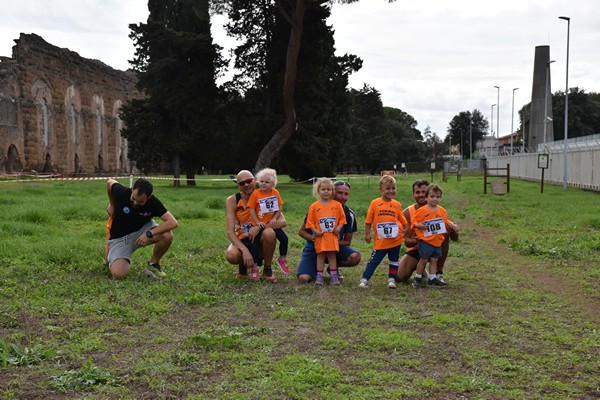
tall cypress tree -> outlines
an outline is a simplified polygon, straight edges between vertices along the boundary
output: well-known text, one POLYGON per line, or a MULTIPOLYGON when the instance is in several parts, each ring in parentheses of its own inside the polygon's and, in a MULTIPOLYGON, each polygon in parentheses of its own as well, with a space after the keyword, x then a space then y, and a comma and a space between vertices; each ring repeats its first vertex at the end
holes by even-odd
POLYGON ((213 43, 210 31, 209 0, 149 0, 148 5, 150 13, 147 23, 130 25, 131 35, 137 50, 131 63, 138 79, 138 88, 145 94, 144 98, 133 101, 125 105, 122 114, 125 125, 123 134, 130 142, 130 158, 136 161, 136 165, 143 169, 158 169, 157 161, 171 163, 178 186, 181 169, 185 170, 189 184, 195 184, 194 175, 212 153, 212 146, 217 140, 215 114, 218 91, 215 82, 216 70, 222 66, 217 47, 213 43))

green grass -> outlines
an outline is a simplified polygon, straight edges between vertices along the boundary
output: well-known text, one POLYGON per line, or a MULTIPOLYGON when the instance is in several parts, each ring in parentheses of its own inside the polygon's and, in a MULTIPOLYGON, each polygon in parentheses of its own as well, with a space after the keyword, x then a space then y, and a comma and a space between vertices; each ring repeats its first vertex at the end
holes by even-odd
MULTIPOLYGON (((600 281, 600 218, 597 193, 546 185, 541 195, 538 183, 511 181, 511 193, 504 196, 483 195, 482 177, 464 175, 461 181, 440 182, 445 193, 441 203, 461 229, 461 241, 452 243, 445 276, 451 287, 444 290, 415 290, 408 284, 389 291, 385 264, 379 267, 368 290, 356 288, 372 247, 364 242, 364 217, 370 200, 379 196, 376 177, 349 177, 352 186, 349 204, 356 212, 360 224, 352 245, 364 254, 360 267, 344 269, 345 282, 339 287, 298 285, 294 276, 278 275, 279 283, 272 285, 234 279, 235 267, 225 262, 225 198, 236 191, 235 185, 226 181, 199 181, 197 187, 172 188, 169 181, 156 181, 156 193, 180 222, 172 248, 163 260, 168 278, 159 282, 147 279, 141 272, 152 250, 143 248, 134 254, 131 274, 125 281, 110 280, 102 263, 107 203, 104 181, 0 183, 0 204, 4 213, 0 228, 0 399, 41 398, 131 399, 144 398, 185 399, 383 399, 410 398, 533 399, 583 399, 600 397, 600 319, 598 285, 600 281)), ((296 234, 312 198, 310 185, 291 184, 280 176, 290 247, 290 265, 296 265, 304 242, 296 234)), ((411 183, 417 176, 398 178, 398 198, 404 206, 411 203, 411 183)))

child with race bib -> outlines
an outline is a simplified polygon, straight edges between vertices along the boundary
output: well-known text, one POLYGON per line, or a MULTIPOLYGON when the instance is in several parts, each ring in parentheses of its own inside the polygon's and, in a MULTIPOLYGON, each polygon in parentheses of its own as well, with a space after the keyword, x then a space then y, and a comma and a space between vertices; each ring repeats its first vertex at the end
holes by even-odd
POLYGON ((452 227, 458 233, 458 228, 453 222, 449 220, 446 210, 439 205, 442 197, 442 190, 437 184, 430 184, 427 188, 425 194, 427 205, 423 206, 416 210, 412 218, 411 223, 417 235, 418 241, 419 261, 417 265, 415 277, 413 284, 414 287, 421 287, 423 277, 422 276, 428 261, 429 261, 429 276, 428 285, 435 287, 444 287, 448 284, 436 277, 437 265, 438 258, 442 256, 441 246, 445 239, 445 234, 448 226, 452 227))
MULTIPOLYGON (((248 201, 248 205, 254 225, 263 229, 277 220, 282 210, 283 201, 278 190, 274 188, 277 184, 277 178, 276 171, 270 168, 266 168, 261 170, 256 174, 256 178, 259 185, 259 190, 255 190, 251 195, 248 201)), ((280 243, 280 255, 276 261, 276 263, 284 274, 289 274, 289 269, 287 261, 288 243, 288 237, 282 228, 274 229, 277 239, 280 243)), ((260 239, 255 237, 251 250, 256 264, 258 261, 258 255, 260 251, 260 239)), ((271 264, 273 260, 265 260, 264 273, 267 276, 271 276, 272 272, 271 264)), ((251 274, 252 280, 258 280, 258 269, 254 268, 251 274)))
POLYGON ((317 273, 315 284, 322 285, 324 281, 323 273, 324 269, 325 259, 329 261, 330 275, 330 284, 335 285, 339 285, 340 283, 337 271, 337 263, 336 254, 339 250, 339 234, 347 222, 342 204, 334 199, 334 186, 332 181, 327 178, 318 178, 313 187, 313 195, 319 199, 310 206, 307 215, 305 227, 311 230, 315 238, 314 243, 315 250, 317 254, 317 273))
POLYGON ((365 221, 365 239, 367 243, 371 243, 371 229, 373 226, 374 234, 374 249, 368 262, 359 286, 364 288, 368 287, 369 281, 373 275, 377 267, 386 255, 388 256, 389 265, 388 274, 388 288, 396 288, 396 284, 395 279, 398 272, 398 264, 401 244, 404 242, 404 236, 407 232, 409 227, 408 222, 404 216, 402 206, 400 202, 394 199, 396 195, 396 182, 393 176, 385 175, 380 178, 379 187, 381 197, 373 200, 370 204, 365 221))

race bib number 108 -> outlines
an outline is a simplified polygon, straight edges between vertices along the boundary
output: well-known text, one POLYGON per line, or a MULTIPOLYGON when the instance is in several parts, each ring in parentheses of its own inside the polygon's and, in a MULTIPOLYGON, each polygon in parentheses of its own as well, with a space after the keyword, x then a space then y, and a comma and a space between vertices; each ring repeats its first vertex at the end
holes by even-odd
POLYGON ((427 224, 427 228, 424 232, 424 236, 427 237, 439 234, 443 234, 447 232, 445 222, 444 224, 443 218, 438 218, 430 220, 424 222, 427 224))

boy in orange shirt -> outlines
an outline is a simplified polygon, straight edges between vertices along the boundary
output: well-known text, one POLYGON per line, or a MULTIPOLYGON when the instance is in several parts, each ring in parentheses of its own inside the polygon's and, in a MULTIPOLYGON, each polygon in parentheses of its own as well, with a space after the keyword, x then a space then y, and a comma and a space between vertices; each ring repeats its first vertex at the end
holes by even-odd
POLYGON ((419 262, 418 262, 413 283, 413 287, 421 287, 423 277, 422 276, 428 261, 429 261, 429 275, 428 286, 444 287, 448 284, 436 277, 437 265, 438 258, 442 256, 441 246, 445 239, 445 234, 447 231, 447 226, 451 227, 454 231, 458 232, 458 226, 448 219, 447 211, 439 205, 442 197, 442 190, 437 184, 430 184, 427 188, 425 194, 428 205, 418 208, 412 218, 411 223, 417 235, 418 240, 419 262))
POLYGON ((396 284, 395 280, 398 270, 398 264, 400 248, 404 241, 404 237, 409 227, 408 222, 404 216, 401 203, 394 199, 396 192, 396 182, 393 176, 385 175, 380 178, 379 187, 382 196, 372 201, 370 204, 365 222, 365 239, 367 243, 371 243, 371 227, 373 227, 375 235, 374 245, 374 249, 368 262, 359 286, 364 288, 368 287, 369 281, 378 266, 387 254, 389 262, 388 281, 388 288, 396 288, 396 284))

